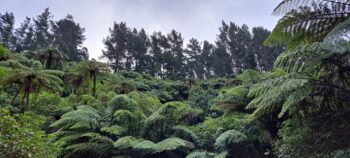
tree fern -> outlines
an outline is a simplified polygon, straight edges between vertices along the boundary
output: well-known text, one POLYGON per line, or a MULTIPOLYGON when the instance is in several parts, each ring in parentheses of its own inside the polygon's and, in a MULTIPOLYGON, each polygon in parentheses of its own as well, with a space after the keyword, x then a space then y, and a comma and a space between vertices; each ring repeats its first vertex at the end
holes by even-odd
POLYGON ((251 117, 257 117, 257 118, 268 115, 281 109, 283 105, 284 109, 280 114, 281 117, 287 110, 290 106, 294 105, 298 105, 300 101, 310 94, 312 88, 309 83, 307 79, 297 78, 292 78, 292 76, 284 76, 277 78, 273 79, 269 79, 263 82, 257 84, 252 87, 248 95, 250 97, 255 97, 248 105, 246 108, 249 109, 255 109, 255 110, 251 117), (285 102, 287 98, 288 102, 285 102), (286 105, 283 104, 286 103, 286 105))
POLYGON ((54 91, 56 92, 62 89, 60 85, 63 84, 61 77, 63 76, 63 72, 55 70, 45 70, 42 66, 40 62, 33 60, 28 60, 22 63, 22 62, 10 60, 1 63, 0 66, 3 65, 9 68, 9 72, 6 76, 2 77, 2 81, 6 86, 11 85, 15 83, 19 83, 19 88, 16 93, 12 101, 13 104, 15 100, 19 93, 23 93, 23 97, 25 102, 25 105, 22 110, 29 108, 29 99, 31 93, 38 93, 42 90, 54 91))
POLYGON ((291 49, 303 43, 311 43, 323 40, 331 30, 339 24, 345 21, 349 17, 350 13, 350 7, 349 9, 350 2, 347 0, 283 0, 275 9, 273 13, 275 15, 279 15, 284 16, 278 23, 274 30, 265 43, 269 45, 274 45, 283 43, 288 44, 291 49))
POLYGON ((86 85, 91 84, 92 86, 92 93, 91 91, 92 96, 96 97, 96 91, 97 77, 104 74, 108 73, 109 71, 108 65, 97 61, 93 59, 89 61, 84 61, 77 64, 71 69, 70 76, 69 78, 70 82, 74 83, 74 85, 76 93, 78 93, 78 92, 83 85, 86 85))
POLYGON ((192 152, 185 157, 187 158, 214 158, 215 154, 206 152, 207 151, 196 151, 192 152))
POLYGON ((330 42, 316 43, 297 47, 296 49, 284 53, 276 60, 275 67, 286 72, 280 76, 272 76, 261 82, 254 85, 247 96, 255 98, 249 104, 247 108, 250 109, 256 109, 252 116, 255 117, 259 117, 266 116, 274 112, 279 111, 279 117, 282 117, 290 108, 300 109, 299 105, 302 101, 309 100, 315 105, 314 108, 318 108, 317 106, 328 108, 340 107, 349 102, 350 95, 349 82, 346 76, 350 75, 350 65, 347 60, 350 58, 350 47, 349 43, 341 40, 331 43, 330 42))
POLYGON ((217 138, 215 142, 215 146, 218 151, 225 151, 225 150, 233 147, 236 148, 240 148, 244 147, 244 143, 245 144, 247 140, 247 136, 244 134, 238 131, 234 130, 229 130, 223 133, 217 138))
POLYGON ((125 132, 126 134, 127 129, 124 128, 124 127, 116 125, 114 125, 109 127, 107 126, 108 127, 103 127, 101 128, 101 132, 107 133, 109 135, 119 137, 123 135, 125 132))
POLYGON ((242 111, 244 108, 249 102, 247 95, 249 91, 248 87, 246 86, 236 86, 236 87, 228 89, 224 89, 219 95, 219 96, 214 99, 214 105, 213 109, 216 109, 225 111, 225 113, 229 113, 235 111, 242 111))
POLYGON ((153 153, 158 153, 168 151, 180 150, 181 151, 187 151, 195 148, 195 145, 191 142, 184 140, 183 140, 179 138, 169 138, 157 143, 157 150, 153 153))
POLYGON ((178 138, 192 142, 197 146, 200 145, 200 140, 197 135, 188 128, 183 126, 181 126, 177 125, 179 126, 175 126, 171 129, 173 129, 172 135, 178 138))
POLYGON ((154 142, 146 140, 142 141, 133 146, 133 152, 134 150, 137 154, 138 152, 138 157, 145 157, 152 154, 152 153, 156 152, 157 148, 157 146, 154 142))

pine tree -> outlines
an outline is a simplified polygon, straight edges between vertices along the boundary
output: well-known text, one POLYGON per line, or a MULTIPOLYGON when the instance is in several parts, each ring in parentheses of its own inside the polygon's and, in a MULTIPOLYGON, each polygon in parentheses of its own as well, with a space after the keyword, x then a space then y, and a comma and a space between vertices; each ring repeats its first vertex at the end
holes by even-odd
POLYGON ((59 50, 67 55, 70 61, 76 61, 87 60, 88 56, 87 52, 82 49, 82 46, 83 42, 86 38, 84 34, 85 30, 85 29, 81 27, 78 23, 75 22, 72 15, 67 15, 65 18, 55 22, 52 29, 53 31, 54 40, 54 44, 59 50))
POLYGON ((34 41, 35 49, 42 49, 52 45, 53 41, 53 36, 50 30, 53 16, 51 14, 49 10, 49 8, 46 8, 43 13, 37 16, 38 17, 34 19, 34 41))
POLYGON ((133 69, 137 72, 151 72, 149 71, 153 68, 152 67, 150 64, 152 63, 150 55, 149 56, 148 51, 150 44, 150 42, 148 37, 144 29, 141 29, 138 33, 136 29, 135 28, 131 37, 131 42, 132 43, 128 42, 128 50, 131 54, 134 61, 135 68, 133 69))
POLYGON ((169 35, 168 33, 168 39, 170 47, 170 52, 167 52, 168 54, 167 60, 165 60, 166 62, 165 68, 167 71, 167 77, 173 79, 185 79, 186 75, 185 68, 185 57, 183 53, 183 39, 181 35, 181 34, 174 30, 173 29, 169 35))
POLYGON ((201 47, 200 42, 196 39, 193 38, 189 40, 189 44, 187 46, 186 53, 188 57, 186 67, 187 73, 187 77, 191 78, 195 78, 196 77, 200 79, 203 79, 204 77, 204 63, 201 58, 201 47))
POLYGON ((212 56, 214 46, 207 41, 204 41, 203 43, 202 50, 200 58, 201 63, 203 63, 204 70, 205 70, 204 76, 207 80, 210 76, 211 78, 212 72, 212 66, 213 64, 211 60, 211 54, 212 56))
POLYGON ((103 41, 105 45, 105 50, 103 50, 103 54, 102 57, 107 58, 111 64, 112 69, 116 72, 125 68, 125 66, 123 63, 123 59, 127 58, 126 57, 127 49, 127 41, 130 30, 127 26, 125 22, 120 22, 122 23, 114 23, 113 29, 109 29, 110 35, 106 37, 103 41))
POLYGON ((25 51, 32 50, 34 49, 34 45, 33 41, 34 33, 33 25, 30 18, 26 17, 26 18, 19 28, 18 27, 15 31, 16 41, 14 48, 14 52, 21 52, 25 51))
POLYGON ((263 45, 263 43, 267 38, 270 34, 271 32, 266 29, 262 27, 254 27, 252 32, 253 34, 252 43, 253 51, 257 58, 256 58, 259 70, 265 71, 270 70, 273 68, 273 63, 281 52, 283 52, 283 47, 268 47, 263 45))
POLYGON ((166 36, 164 35, 160 32, 154 32, 150 37, 151 40, 150 53, 152 57, 153 63, 151 74, 158 77, 163 77, 164 73, 164 64, 165 58, 164 60, 165 55, 164 55, 169 49, 169 45, 166 36))
POLYGON ((13 13, 8 13, 7 11, 4 15, 0 14, 0 44, 1 42, 3 46, 10 49, 11 50, 13 50, 13 46, 15 41, 15 38, 13 33, 14 29, 14 25, 15 19, 13 13))

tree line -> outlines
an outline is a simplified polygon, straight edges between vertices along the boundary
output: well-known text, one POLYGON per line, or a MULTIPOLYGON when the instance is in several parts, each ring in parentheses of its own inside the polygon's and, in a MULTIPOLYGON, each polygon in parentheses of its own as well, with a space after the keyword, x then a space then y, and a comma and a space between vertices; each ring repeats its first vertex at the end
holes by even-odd
POLYGON ((48 47, 53 47, 58 49, 65 57, 69 61, 76 61, 87 60, 89 56, 87 48, 82 46, 83 43, 86 38, 84 34, 85 30, 84 28, 74 21, 73 16, 68 14, 66 17, 57 21, 53 21, 53 16, 47 7, 41 14, 33 18, 26 17, 26 18, 21 24, 19 28, 15 28, 15 17, 13 13, 6 12, 6 13, 0 15, 0 43, 11 51, 16 52, 22 53, 29 52, 35 50, 40 50, 45 49, 48 47))
MULTIPOLYGON (((150 35, 143 29, 131 28, 124 22, 114 23, 113 27, 109 29, 109 35, 102 40, 105 47, 102 51, 102 58, 106 59, 114 72, 122 70, 130 70, 143 73, 162 78, 177 79, 195 78, 202 79, 232 75, 236 75, 240 73, 245 69, 254 69, 262 71, 271 70, 274 62, 278 55, 283 51, 283 47, 267 47, 262 44, 265 39, 270 35, 270 31, 262 27, 254 27, 251 31, 247 25, 238 25, 232 22, 228 23, 223 21, 214 44, 206 40, 202 42, 192 37, 187 43, 180 33, 172 29, 170 33, 154 32, 150 35)), ((68 15, 64 18, 57 21, 53 21, 53 17, 48 8, 43 13, 34 18, 26 18, 19 28, 14 28, 15 18, 13 13, 0 14, 0 43, 14 52, 29 52, 35 50, 42 50, 51 47, 57 48, 68 61, 80 61, 88 59, 88 52, 87 48, 82 46, 85 39, 85 29, 75 22, 72 15, 68 15)))
POLYGON ((142 72, 163 78, 177 79, 194 78, 205 79, 213 77, 218 77, 241 73, 245 69, 255 69, 263 71, 269 70, 273 67, 273 63, 279 54, 283 51, 283 47, 267 47, 262 44, 265 39, 270 35, 270 31, 262 27, 254 27, 251 32, 247 25, 240 26, 232 22, 227 24, 223 21, 214 44, 207 41, 200 42, 198 39, 192 38, 186 43, 180 32, 173 30, 167 34, 160 32, 154 32, 149 36, 144 29, 129 28, 125 22, 118 23, 114 23, 113 27, 109 29, 110 34, 103 40, 105 46, 102 57, 108 60, 114 72, 121 70, 133 70, 137 72, 142 72))

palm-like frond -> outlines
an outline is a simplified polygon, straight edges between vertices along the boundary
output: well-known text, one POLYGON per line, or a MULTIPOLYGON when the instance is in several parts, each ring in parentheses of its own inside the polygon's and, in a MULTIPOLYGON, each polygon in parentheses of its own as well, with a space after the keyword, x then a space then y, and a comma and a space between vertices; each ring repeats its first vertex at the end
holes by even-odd
POLYGON ((221 152, 221 151, 225 151, 225 150, 233 147, 238 148, 242 148, 245 142, 246 144, 247 140, 247 139, 246 135, 238 131, 233 130, 229 130, 223 133, 216 139, 215 144, 216 149, 221 152))
POLYGON ((92 95, 95 96, 96 96, 96 81, 98 76, 109 72, 109 68, 107 64, 100 62, 99 62, 94 59, 93 59, 89 61, 83 61, 77 64, 71 69, 71 73, 69 78, 70 82, 72 82, 74 87, 76 91, 80 89, 82 86, 87 85, 91 82, 92 82, 92 95))
POLYGON ((51 124, 51 127, 53 127, 61 129, 67 129, 72 128, 74 129, 78 127, 80 128, 88 126, 90 129, 94 129, 99 126, 99 124, 102 119, 102 118, 97 110, 91 107, 87 106, 79 106, 77 110, 69 112, 61 116, 61 119, 51 124))
POLYGON ((301 78, 294 77, 296 78, 291 78, 291 76, 284 76, 277 78, 273 79, 269 79, 263 82, 257 84, 252 87, 248 95, 251 97, 255 97, 248 105, 246 108, 249 109, 255 109, 255 110, 251 117, 259 118, 280 110, 283 105, 284 109, 280 114, 281 117, 287 110, 290 106, 294 105, 298 105, 300 101, 310 94, 312 87, 310 87, 310 82, 306 79, 301 78), (288 102, 285 102, 287 98, 288 102), (298 99, 296 100, 290 100, 292 99, 298 99))
POLYGON ((200 140, 197 135, 188 128, 184 126, 177 126, 173 127, 173 135, 178 138, 192 142, 196 145, 199 145, 200 144, 200 140))
POLYGON ((191 142, 178 138, 168 138, 156 144, 157 146, 157 150, 153 153, 158 153, 168 151, 180 150, 185 151, 196 148, 195 147, 195 145, 191 142))
POLYGON ((223 90, 223 92, 219 94, 219 96, 214 99, 214 103, 215 103, 213 108, 225 111, 227 113, 235 111, 243 110, 245 106, 249 103, 249 100, 247 96, 249 89, 245 86, 236 86, 236 87, 229 89, 227 89, 223 90))
POLYGON ((292 51, 288 51, 280 55, 275 64, 275 67, 286 72, 279 76, 272 76, 261 82, 252 86, 248 95, 250 97, 255 97, 246 108, 255 110, 251 117, 261 117, 266 116, 274 112, 279 112, 279 117, 281 117, 287 112, 292 109, 296 110, 300 109, 300 102, 307 101, 316 106, 312 108, 319 108, 323 107, 336 109, 350 102, 350 88, 349 81, 346 76, 350 75, 350 65, 347 60, 350 56, 350 46, 348 42, 339 40, 334 43, 316 43, 298 47, 292 51))
POLYGON ((62 69, 64 65, 64 60, 66 59, 64 55, 55 48, 50 48, 50 47, 38 51, 32 52, 35 57, 35 59, 40 61, 47 69, 62 69))
POLYGON ((8 60, 6 61, 1 61, 0 66, 4 66, 10 71, 5 77, 2 77, 2 82, 7 86, 15 83, 19 84, 19 88, 12 102, 14 101, 19 93, 23 93, 24 97, 26 100, 26 105, 28 109, 29 103, 29 95, 32 93, 39 93, 41 89, 55 91, 60 91, 62 82, 61 77, 63 76, 63 72, 55 70, 44 70, 40 62, 39 61, 31 60, 24 61, 22 62, 14 60, 8 60))
POLYGON ((265 42, 268 45, 272 45, 287 44, 290 48, 294 48, 298 45, 304 43, 310 43, 314 42, 321 41, 325 38, 330 31, 339 24, 345 21, 349 17, 350 13, 350 0, 284 0, 277 6, 273 13, 275 15, 282 15, 283 17, 278 23, 273 32, 265 42))
POLYGON ((191 153, 186 156, 186 158, 214 158, 215 154, 206 152, 207 151, 195 151, 191 153))
POLYGON ((349 3, 350 1, 348 0, 284 0, 274 9, 273 14, 273 15, 277 15, 280 16, 290 12, 293 10, 298 10, 302 7, 315 5, 317 4, 318 5, 327 6, 335 11, 348 11, 349 8, 346 7, 350 5, 349 3))
POLYGON ((113 136, 117 136, 118 137, 124 134, 124 133, 128 130, 123 127, 116 125, 112 125, 114 126, 106 127, 101 128, 101 132, 103 132, 113 136))

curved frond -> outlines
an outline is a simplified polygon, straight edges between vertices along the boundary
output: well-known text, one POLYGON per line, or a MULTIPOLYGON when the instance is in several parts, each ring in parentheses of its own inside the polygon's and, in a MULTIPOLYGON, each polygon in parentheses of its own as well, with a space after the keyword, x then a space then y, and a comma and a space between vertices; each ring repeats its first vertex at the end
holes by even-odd
POLYGON ((274 45, 287 44, 291 48, 295 48, 297 45, 322 41, 327 35, 331 30, 339 24, 345 21, 349 17, 350 13, 350 1, 346 0, 285 0, 280 3, 274 11, 274 15, 283 15, 283 17, 278 23, 273 32, 265 42, 265 44, 273 46, 274 45))
POLYGON ((221 134, 216 140, 214 146, 220 151, 225 151, 225 149, 227 149, 233 146, 240 147, 246 143, 247 139, 246 135, 238 131, 234 130, 230 130, 221 134))

